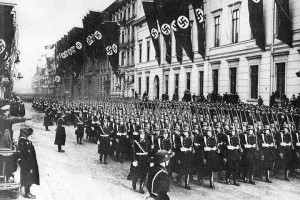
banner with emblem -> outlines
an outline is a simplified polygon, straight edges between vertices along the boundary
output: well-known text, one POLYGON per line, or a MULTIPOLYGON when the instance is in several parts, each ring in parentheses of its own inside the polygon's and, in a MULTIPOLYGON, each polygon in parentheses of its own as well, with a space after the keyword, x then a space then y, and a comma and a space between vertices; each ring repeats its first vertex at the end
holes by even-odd
POLYGON ((183 50, 181 44, 178 42, 177 42, 179 35, 178 37, 177 28, 176 21, 173 15, 173 19, 175 20, 173 20, 171 25, 174 35, 176 41, 175 42, 176 57, 178 62, 181 64, 182 64, 183 50))
POLYGON ((13 23, 14 16, 11 12, 13 8, 13 6, 5 5, 0 5, 1 12, 0 19, 0 23, 2 28, 0 32, 0 74, 9 79, 11 78, 10 73, 10 69, 14 60, 14 53, 13 51, 15 43, 14 42, 15 32, 14 21, 13 23))
POLYGON ((160 29, 165 41, 166 45, 166 58, 165 58, 167 63, 171 64, 172 49, 171 40, 171 24, 172 20, 170 16, 174 15, 173 14, 172 8, 171 10, 170 7, 172 4, 172 0, 154 0, 154 2, 157 8, 158 12, 158 20, 160 29))
MULTIPOLYGON (((277 6, 278 14, 278 19, 279 23, 277 39, 278 39, 292 47, 293 36, 292 25, 292 20, 289 13, 289 0, 275 0, 277 6)), ((257 1, 259 0, 255 0, 257 1)))
POLYGON ((154 47, 156 54, 156 58, 158 62, 159 66, 161 63, 160 52, 159 39, 159 35, 157 21, 157 10, 155 5, 153 1, 145 0, 142 1, 142 2, 146 19, 150 33, 154 47))
POLYGON ((104 33, 105 47, 106 53, 108 57, 110 64, 114 73, 118 73, 119 59, 119 42, 120 28, 117 22, 105 22, 105 29, 104 33))
POLYGON ((197 24, 198 36, 198 53, 203 57, 201 58, 205 59, 205 38, 205 24, 204 5, 204 1, 202 0, 191 0, 192 6, 194 11, 195 19, 197 24))
POLYGON ((250 25, 254 40, 255 38, 257 46, 263 50, 265 50, 265 31, 264 27, 263 8, 263 0, 248 0, 249 18, 250 25))
POLYGON ((174 10, 173 11, 175 15, 175 19, 174 23, 176 23, 176 35, 177 33, 176 42, 177 42, 181 45, 192 62, 194 62, 194 54, 192 49, 191 34, 191 29, 189 17, 189 10, 188 5, 189 7, 189 2, 187 1, 178 0, 174 0, 173 3, 174 10))

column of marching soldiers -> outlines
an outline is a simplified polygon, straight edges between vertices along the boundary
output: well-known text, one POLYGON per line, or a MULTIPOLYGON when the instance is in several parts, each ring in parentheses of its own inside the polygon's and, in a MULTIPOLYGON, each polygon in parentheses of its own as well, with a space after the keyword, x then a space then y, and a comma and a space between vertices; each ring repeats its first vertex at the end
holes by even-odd
POLYGON ((189 181, 193 179, 202 185, 204 179, 209 179, 210 187, 214 189, 214 177, 218 177, 222 181, 229 185, 231 184, 239 186, 241 181, 255 185, 254 176, 271 184, 270 173, 277 178, 281 177, 290 182, 290 176, 296 176, 300 162, 300 138, 299 109, 292 106, 282 107, 268 107, 242 103, 233 105, 221 102, 213 103, 204 102, 192 103, 168 101, 119 100, 111 99, 98 101, 94 100, 61 100, 45 98, 34 98, 33 107, 40 111, 45 111, 46 115, 44 125, 47 129, 51 125, 52 119, 56 121, 63 117, 66 124, 74 124, 78 144, 82 144, 82 139, 85 133, 88 141, 97 143, 100 156, 100 162, 106 164, 108 156, 117 161, 123 163, 125 158, 132 159, 128 179, 132 181, 132 186, 136 191, 136 185, 139 179, 140 185, 139 192, 144 193, 143 189, 147 174, 147 170, 151 167, 154 154, 159 150, 167 150, 172 157, 167 169, 172 180, 172 174, 177 174, 176 181, 180 186, 184 179, 184 188, 191 189, 189 181))

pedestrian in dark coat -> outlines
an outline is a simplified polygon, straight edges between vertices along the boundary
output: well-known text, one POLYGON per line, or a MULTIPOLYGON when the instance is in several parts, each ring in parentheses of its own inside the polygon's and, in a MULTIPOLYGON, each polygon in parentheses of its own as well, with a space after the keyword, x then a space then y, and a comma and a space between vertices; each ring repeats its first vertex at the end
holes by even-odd
POLYGON ((23 128, 20 130, 20 134, 18 144, 20 153, 20 157, 21 177, 21 186, 24 186, 25 192, 25 196, 23 197, 27 198, 36 199, 35 195, 31 195, 30 188, 33 183, 34 184, 38 185, 40 184, 39 175, 39 171, 37 162, 35 149, 32 143, 28 138, 28 137, 32 135, 34 129, 30 128, 23 128))
POLYGON ((55 140, 54 144, 57 145, 58 145, 58 152, 63 152, 61 153, 65 152, 65 151, 61 149, 62 148, 60 147, 65 145, 66 138, 65 127, 64 128, 65 120, 62 118, 64 117, 62 117, 58 119, 57 124, 58 124, 57 126, 55 140))

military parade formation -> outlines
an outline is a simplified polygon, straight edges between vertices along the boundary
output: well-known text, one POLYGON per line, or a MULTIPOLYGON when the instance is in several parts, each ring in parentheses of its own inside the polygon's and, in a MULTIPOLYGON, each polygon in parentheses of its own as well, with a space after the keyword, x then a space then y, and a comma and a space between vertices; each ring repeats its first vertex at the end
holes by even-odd
MULTIPOLYGON (((74 133, 77 137, 77 143, 82 144, 85 135, 87 142, 98 144, 98 151, 101 163, 108 164, 108 156, 113 160, 123 163, 126 159, 131 161, 130 172, 127 178, 132 181, 132 188, 143 194, 147 175, 156 164, 156 155, 163 150, 170 159, 165 167, 169 178, 190 191, 190 180, 197 181, 201 186, 208 177, 210 188, 215 189, 214 178, 217 178, 229 185, 239 186, 241 182, 255 185, 254 177, 264 180, 268 183, 272 183, 270 174, 277 178, 281 177, 290 182, 290 176, 296 176, 300 165, 300 141, 299 137, 300 131, 299 115, 300 111, 297 105, 288 104, 284 107, 247 104, 242 103, 234 104, 223 102, 197 102, 157 101, 130 99, 129 100, 115 99, 91 100, 54 99, 42 97, 35 97, 32 106, 38 111, 45 112, 44 125, 46 129, 53 124, 57 124, 55 144, 58 144, 58 152, 64 152, 60 147, 65 144, 66 137, 64 125, 74 125, 74 133), (137 190, 138 180, 140 185, 137 190)), ((151 195, 151 185, 148 174, 148 183, 147 188, 151 195)))

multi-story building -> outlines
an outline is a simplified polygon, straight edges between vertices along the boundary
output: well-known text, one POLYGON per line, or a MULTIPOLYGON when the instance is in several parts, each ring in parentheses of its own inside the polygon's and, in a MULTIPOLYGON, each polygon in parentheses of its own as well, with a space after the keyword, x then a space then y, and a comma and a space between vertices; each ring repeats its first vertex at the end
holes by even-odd
POLYGON ((119 56, 119 70, 118 74, 112 74, 111 85, 111 93, 112 97, 130 97, 134 96, 135 69, 136 34, 136 26, 135 26, 137 14, 137 0, 117 0, 107 8, 104 12, 108 13, 107 20, 118 22, 120 25, 120 30, 119 47, 120 51, 119 56))
MULTIPOLYGON (((135 66, 135 91, 141 96, 145 90, 150 98, 161 98, 162 94, 167 93, 171 99, 175 91, 178 91, 179 98, 182 98, 186 89, 190 90, 192 95, 206 95, 213 92, 224 93, 237 93, 243 102, 257 102, 258 97, 261 96, 265 104, 268 104, 271 93, 277 91, 280 95, 285 94, 289 97, 300 92, 300 79, 294 74, 299 71, 300 55, 300 1, 294 0, 289 1, 290 12, 289 17, 292 22, 293 36, 293 49, 284 43, 276 38, 278 29, 278 8, 273 1, 263 1, 263 17, 265 28, 266 50, 262 51, 256 44, 251 31, 249 20, 248 1, 226 0, 208 0, 204 1, 206 57, 203 59, 198 52, 197 27, 193 10, 191 4, 189 7, 190 11, 189 15, 192 29, 192 47, 195 54, 194 63, 189 60, 184 51, 182 65, 176 61, 175 48, 175 42, 172 43, 172 64, 166 63, 164 58, 165 52, 165 43, 161 34, 159 35, 162 63, 160 67, 155 59, 155 53, 146 21, 141 0, 136 0, 136 9, 137 17, 134 23, 136 34, 135 53, 137 62, 135 66)), ((172 41, 175 41, 174 35, 172 32, 172 41)))

